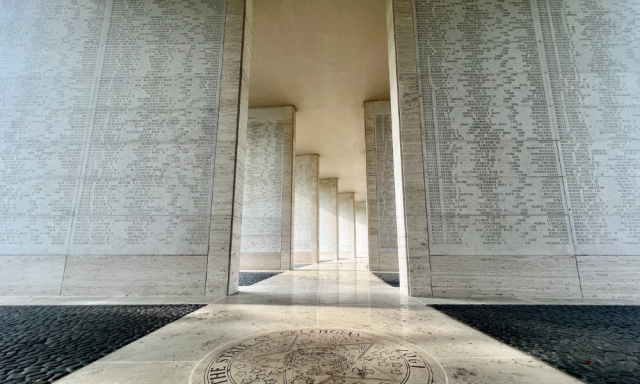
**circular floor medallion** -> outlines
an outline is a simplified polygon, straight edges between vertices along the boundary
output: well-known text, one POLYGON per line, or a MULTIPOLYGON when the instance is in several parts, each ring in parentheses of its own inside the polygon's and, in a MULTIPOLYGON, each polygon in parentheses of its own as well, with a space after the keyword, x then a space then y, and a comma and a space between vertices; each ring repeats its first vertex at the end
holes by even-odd
POLYGON ((316 328, 281 331, 252 336, 232 343, 211 353, 194 369, 190 382, 194 384, 392 384, 398 383, 415 384, 437 384, 446 382, 445 375, 439 364, 431 357, 416 347, 395 338, 354 330, 316 328))

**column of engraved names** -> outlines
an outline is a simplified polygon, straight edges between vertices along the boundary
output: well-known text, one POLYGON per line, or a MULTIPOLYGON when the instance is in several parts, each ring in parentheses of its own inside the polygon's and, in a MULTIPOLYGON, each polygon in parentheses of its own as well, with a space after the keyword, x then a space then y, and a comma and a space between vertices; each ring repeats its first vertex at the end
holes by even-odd
POLYGON ((201 0, 193 2, 167 1, 162 2, 113 0, 108 30, 103 50, 94 116, 91 122, 74 222, 70 252, 88 254, 206 254, 207 249, 216 130, 224 9, 223 0, 201 0))
POLYGON ((244 190, 241 252, 254 253, 281 253, 282 217, 283 161, 284 137, 284 108, 270 108, 250 109, 249 114, 247 132, 245 171, 245 185, 244 190))
POLYGON ((638 198, 640 154, 638 119, 640 115, 640 54, 638 26, 640 19, 640 7, 637 1, 622 0, 614 2, 598 1, 564 1, 548 0, 538 2, 544 34, 544 47, 549 63, 549 75, 560 142, 559 146, 565 178, 565 188, 571 215, 574 241, 577 255, 637 255, 640 242, 640 207, 638 198))
POLYGON ((376 159, 376 176, 377 186, 376 186, 378 210, 378 233, 379 251, 382 253, 397 253, 397 234, 395 200, 394 171, 393 166, 393 147, 391 127, 391 115, 389 110, 389 113, 380 114, 376 113, 375 119, 376 159))
POLYGON ((532 8, 529 0, 493 1, 420 1, 415 2, 419 79, 429 223, 430 249, 432 255, 568 254, 572 252, 567 211, 564 200, 561 174, 553 127, 550 118, 532 8))
POLYGON ((107 4, 107 0, 93 0, 80 4, 33 1, 28 2, 4 0, 0 4, 0 110, 0 254, 64 254, 67 250, 83 149, 83 140, 87 129, 101 34, 107 4))

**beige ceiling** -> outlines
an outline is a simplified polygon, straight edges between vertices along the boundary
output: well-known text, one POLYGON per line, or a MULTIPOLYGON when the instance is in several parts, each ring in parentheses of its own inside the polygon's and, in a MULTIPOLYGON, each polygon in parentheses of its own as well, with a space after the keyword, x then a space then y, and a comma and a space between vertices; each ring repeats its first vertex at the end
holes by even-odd
POLYGON ((386 36, 385 0, 254 0, 254 15, 251 72, 250 107, 293 105, 297 107, 297 122, 296 155, 320 154, 320 178, 338 177, 340 192, 356 192, 356 201, 364 201, 366 193, 363 101, 368 100, 389 100, 389 81, 386 36))

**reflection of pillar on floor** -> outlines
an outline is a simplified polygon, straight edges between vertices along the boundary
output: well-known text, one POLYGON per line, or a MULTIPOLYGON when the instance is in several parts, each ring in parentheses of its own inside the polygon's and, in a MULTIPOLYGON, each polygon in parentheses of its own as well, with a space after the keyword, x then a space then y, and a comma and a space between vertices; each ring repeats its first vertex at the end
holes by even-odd
POLYGON ((338 178, 331 178, 329 179, 321 179, 319 183, 319 208, 319 244, 320 260, 338 260, 338 235, 339 231, 338 222, 338 207, 337 202, 338 178))
POLYGON ((318 192, 318 185, 319 155, 295 156, 294 188, 295 192, 294 197, 294 263, 317 263, 319 258, 318 235, 318 213, 319 209, 318 192))
POLYGON ((250 109, 247 130, 245 173, 245 185, 243 199, 242 241, 241 246, 240 269, 265 270, 291 269, 292 172, 293 158, 294 118, 295 108, 291 106, 283 107, 262 108, 250 109))
POLYGON ((358 258, 368 258, 368 244, 367 221, 366 202, 356 202, 355 205, 356 247, 356 254, 358 258))
POLYGON ((352 192, 338 194, 339 231, 339 253, 341 259, 348 258, 355 258, 356 254, 355 229, 355 194, 352 192))
POLYGON ((368 244, 369 269, 373 271, 398 271, 398 252, 395 197, 394 169, 391 110, 389 101, 368 101, 364 103, 365 113, 366 171, 367 181, 367 214, 369 239, 368 244))

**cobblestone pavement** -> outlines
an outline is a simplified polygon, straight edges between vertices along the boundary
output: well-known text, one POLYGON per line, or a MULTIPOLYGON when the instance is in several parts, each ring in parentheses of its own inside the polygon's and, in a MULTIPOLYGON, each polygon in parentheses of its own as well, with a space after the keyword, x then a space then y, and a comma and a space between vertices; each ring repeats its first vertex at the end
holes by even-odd
POLYGON ((400 286, 399 277, 399 273, 388 273, 376 272, 372 272, 373 274, 388 284, 394 287, 398 287, 400 286))
POLYGON ((0 384, 32 384, 51 383, 168 324, 205 305, 119 305, 117 306, 0 306, 0 384))
POLYGON ((590 383, 640 384, 640 306, 605 306, 523 305, 512 306, 502 305, 430 305, 434 308, 498 340, 535 357, 577 378, 590 383))
POLYGON ((250 286, 254 284, 272 277, 283 272, 240 272, 239 277, 239 286, 250 286))

